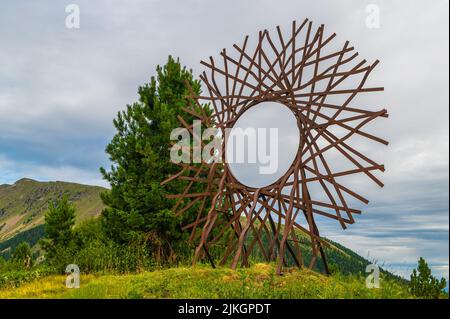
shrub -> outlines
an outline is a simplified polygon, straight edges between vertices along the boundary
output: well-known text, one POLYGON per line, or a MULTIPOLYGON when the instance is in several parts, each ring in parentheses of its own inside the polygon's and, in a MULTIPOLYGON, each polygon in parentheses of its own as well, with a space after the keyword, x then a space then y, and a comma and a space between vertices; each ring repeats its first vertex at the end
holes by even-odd
POLYGON ((29 282, 37 279, 42 278, 51 274, 55 271, 49 267, 43 266, 30 270, 16 270, 0 271, 0 288, 9 287, 17 287, 26 282, 29 282))
POLYGON ((6 263, 5 259, 1 256, 0 257, 0 273, 2 273, 6 268, 6 263))

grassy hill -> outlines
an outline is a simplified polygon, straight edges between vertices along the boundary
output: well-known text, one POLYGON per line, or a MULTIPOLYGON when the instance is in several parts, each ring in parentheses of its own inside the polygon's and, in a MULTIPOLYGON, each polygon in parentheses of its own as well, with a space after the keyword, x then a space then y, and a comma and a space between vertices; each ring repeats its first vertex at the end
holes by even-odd
POLYGON ((70 201, 73 202, 77 210, 77 224, 85 219, 98 216, 103 208, 99 195, 104 189, 100 187, 83 185, 73 183, 61 182, 40 182, 29 179, 22 179, 11 185, 0 185, 0 253, 11 247, 16 243, 22 241, 26 241, 33 245, 43 234, 44 215, 48 208, 48 204, 50 200, 67 195, 70 201))
POLYGON ((305 269, 291 269, 282 276, 275 275, 275 264, 256 264, 251 267, 235 271, 222 267, 215 269, 205 265, 201 265, 194 267, 180 267, 136 274, 116 275, 81 275, 79 289, 66 289, 65 284, 65 276, 49 276, 22 285, 16 288, 6 288, 0 289, 0 298, 79 298, 83 299, 98 298, 208 298, 312 298, 316 299, 333 298, 355 298, 359 299, 370 298, 412 298, 406 285, 385 277, 380 278, 380 289, 370 289, 365 286, 365 276, 346 276, 339 274, 331 276, 327 276, 305 269))

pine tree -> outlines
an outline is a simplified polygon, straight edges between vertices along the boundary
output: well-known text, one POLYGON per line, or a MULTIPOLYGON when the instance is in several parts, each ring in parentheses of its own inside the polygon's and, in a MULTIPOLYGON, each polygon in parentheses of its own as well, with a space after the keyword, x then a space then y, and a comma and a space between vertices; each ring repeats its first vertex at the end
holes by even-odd
POLYGON ((442 296, 443 290, 446 286, 446 280, 443 278, 440 280, 431 275, 431 270, 425 260, 421 256, 418 262, 418 268, 413 270, 411 277, 410 285, 412 294, 418 297, 436 299, 442 296))
POLYGON ((17 246, 14 251, 11 259, 13 263, 14 264, 21 268, 28 269, 32 267, 33 263, 31 250, 29 244, 25 242, 23 242, 17 246))
MULTIPOLYGON (((102 214, 105 233, 117 243, 129 243, 143 240, 148 242, 157 256, 167 259, 173 254, 173 246, 181 237, 181 221, 171 210, 174 202, 165 196, 169 193, 180 193, 186 182, 174 182, 164 187, 159 184, 169 176, 179 171, 179 167, 170 162, 170 132, 181 125, 176 115, 184 114, 182 109, 192 102, 185 99, 190 93, 189 85, 194 93, 200 94, 200 82, 194 79, 191 71, 181 67, 180 62, 169 56, 168 61, 163 67, 157 67, 157 77, 152 77, 150 83, 139 87, 139 101, 127 106, 126 110, 119 112, 113 123, 117 132, 105 150, 113 164, 109 172, 101 168, 104 179, 110 183, 111 190, 102 194, 103 201, 107 207, 102 214)), ((190 218, 189 211, 184 218, 190 218)), ((195 204, 192 211, 196 208, 195 204)))
POLYGON ((62 249, 69 246, 74 237, 72 228, 75 224, 76 212, 74 205, 70 203, 67 196, 63 196, 61 199, 54 201, 50 201, 48 211, 45 215, 45 238, 41 243, 49 258, 53 257, 58 249, 62 249))

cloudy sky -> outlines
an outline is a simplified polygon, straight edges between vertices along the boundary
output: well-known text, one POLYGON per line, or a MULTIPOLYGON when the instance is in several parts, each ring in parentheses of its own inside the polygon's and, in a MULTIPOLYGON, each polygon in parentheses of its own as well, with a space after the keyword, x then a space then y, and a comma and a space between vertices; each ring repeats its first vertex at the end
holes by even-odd
POLYGON ((370 258, 386 264, 389 269, 403 275, 409 274, 419 256, 423 256, 432 264, 435 275, 448 277, 449 251, 449 157, 449 149, 448 0, 420 1, 363 1, 359 0, 325 1, 210 0, 118 1, 4 1, 0 5, 0 183, 11 183, 23 177, 45 180, 64 180, 106 186, 98 172, 98 167, 110 165, 103 149, 114 133, 112 119, 118 111, 137 99, 136 89, 150 78, 158 64, 163 64, 169 54, 177 57, 198 75, 202 69, 198 61, 242 41, 244 35, 254 35, 260 29, 272 29, 277 25, 288 28, 292 20, 303 21, 306 17, 338 34, 337 41, 350 40, 362 57, 370 61, 380 59, 381 63, 374 74, 374 81, 386 88, 379 101, 389 109, 390 119, 377 127, 377 134, 390 140, 390 146, 377 153, 388 169, 383 176, 386 188, 366 190, 371 202, 355 225, 342 232, 337 224, 323 223, 322 233, 370 258), (81 11, 80 29, 69 29, 65 27, 66 4, 77 3, 81 11), (380 9, 380 28, 367 28, 367 4, 376 4, 380 9))

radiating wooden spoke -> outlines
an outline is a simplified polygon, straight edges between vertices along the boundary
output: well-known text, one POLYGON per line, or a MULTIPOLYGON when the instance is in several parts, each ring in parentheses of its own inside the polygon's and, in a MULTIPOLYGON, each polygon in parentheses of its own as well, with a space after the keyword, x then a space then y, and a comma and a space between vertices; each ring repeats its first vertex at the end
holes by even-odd
MULTIPOLYGON (((291 30, 284 32, 277 26, 275 36, 266 30, 259 32, 256 44, 252 47, 247 35, 241 45, 234 44, 232 50, 222 49, 217 60, 212 57, 200 63, 206 68, 200 76, 205 88, 204 95, 196 96, 192 92, 187 98, 194 102, 184 109, 186 115, 198 119, 207 127, 216 127, 224 133, 226 128, 231 128, 242 113, 261 102, 276 101, 288 107, 295 115, 300 134, 300 145, 294 162, 281 178, 271 185, 255 189, 243 184, 232 175, 225 159, 225 142, 222 142, 222 163, 180 164, 180 171, 160 184, 165 185, 175 180, 185 181, 186 185, 182 193, 169 195, 175 202, 174 210, 176 215, 180 216, 195 208, 195 218, 182 227, 190 233, 190 239, 196 246, 193 263, 205 257, 214 265, 209 249, 220 242, 227 240, 220 257, 220 264, 229 263, 233 269, 240 265, 248 265, 251 254, 257 251, 268 261, 277 261, 277 272, 281 273, 290 260, 300 267, 314 267, 318 259, 322 259, 326 273, 328 268, 323 247, 329 245, 320 238, 315 216, 320 216, 335 220, 344 229, 355 222, 354 215, 362 213, 359 209, 350 207, 351 199, 355 199, 364 204, 368 204, 369 200, 344 184, 339 178, 363 174, 380 186, 384 185, 374 174, 375 170, 384 172, 384 166, 369 158, 352 143, 352 138, 356 137, 387 145, 387 141, 365 130, 366 125, 379 118, 387 118, 388 114, 385 108, 373 109, 356 104, 355 99, 360 95, 382 91, 383 87, 367 87, 366 82, 379 61, 370 64, 365 60, 357 61, 358 54, 348 41, 334 50, 332 44, 336 34, 328 35, 323 24, 316 28, 307 19, 300 24, 293 22, 291 30), (354 167, 334 171, 328 155, 332 151, 340 155, 339 161, 346 161, 354 167), (311 192, 312 184, 320 186, 322 194, 311 192), (209 105, 211 112, 205 112, 201 105, 209 105), (306 255, 310 256, 310 262, 304 266, 306 255), (336 134, 335 129, 342 133, 336 134)), ((193 134, 192 125, 180 117, 180 124, 193 134)))

